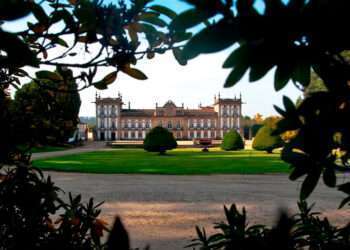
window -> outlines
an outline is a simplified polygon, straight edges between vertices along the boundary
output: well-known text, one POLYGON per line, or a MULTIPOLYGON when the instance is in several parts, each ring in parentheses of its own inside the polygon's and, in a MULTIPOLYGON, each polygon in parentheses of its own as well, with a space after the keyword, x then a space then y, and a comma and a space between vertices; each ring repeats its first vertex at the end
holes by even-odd
POLYGON ((181 133, 179 132, 176 133, 176 138, 181 138, 181 133))
POLYGON ((204 122, 204 128, 208 128, 208 124, 206 119, 204 122))
POLYGON ((149 128, 150 126, 149 122, 147 121, 145 125, 146 128, 149 128))
POLYGON ((190 138, 194 138, 194 133, 192 132, 190 132, 190 138))
POLYGON ((170 130, 172 128, 172 124, 171 121, 169 121, 167 126, 170 130))
POLYGON ((208 138, 208 132, 206 131, 204 131, 204 138, 208 138))
POLYGON ((116 128, 115 123, 115 121, 112 121, 112 124, 111 128, 114 129, 116 128))
POLYGON ((124 134, 124 138, 128 138, 128 132, 125 131, 124 134))
POLYGON ((213 131, 211 131, 211 138, 215 138, 215 132, 213 131))
POLYGON ((140 130, 138 133, 138 138, 141 139, 142 137, 142 132, 140 130))
POLYGON ((227 115, 227 108, 225 104, 223 107, 223 115, 227 115))
POLYGON ((131 133, 131 138, 134 139, 135 139, 135 132, 133 130, 131 133))
POLYGON ((176 128, 180 129, 181 127, 180 121, 178 121, 176 125, 176 128))

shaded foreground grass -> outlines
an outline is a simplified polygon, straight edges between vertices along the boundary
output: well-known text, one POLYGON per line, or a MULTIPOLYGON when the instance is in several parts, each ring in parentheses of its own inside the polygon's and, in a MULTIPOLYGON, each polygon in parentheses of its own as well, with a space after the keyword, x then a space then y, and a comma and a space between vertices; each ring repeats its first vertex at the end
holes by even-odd
POLYGON ((97 173, 114 173, 153 174, 250 174, 275 173, 284 173, 289 172, 287 164, 280 160, 279 154, 269 154, 262 152, 249 150, 232 152, 222 151, 218 149, 210 149, 210 152, 204 153, 197 149, 178 149, 171 151, 165 156, 160 156, 155 153, 148 153, 141 149, 118 149, 110 151, 104 151, 84 153, 53 158, 37 160, 33 162, 33 165, 44 170, 50 170, 76 172, 97 173))

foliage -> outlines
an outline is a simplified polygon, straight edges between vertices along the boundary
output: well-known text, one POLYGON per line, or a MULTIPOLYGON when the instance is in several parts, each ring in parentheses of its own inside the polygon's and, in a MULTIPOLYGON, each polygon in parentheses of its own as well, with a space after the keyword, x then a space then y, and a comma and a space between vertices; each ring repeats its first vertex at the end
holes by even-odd
POLYGON ((252 147, 257 150, 267 151, 268 153, 272 153, 273 149, 283 146, 283 142, 280 136, 281 135, 275 135, 273 134, 275 130, 270 126, 267 124, 260 128, 253 141, 252 147))
POLYGON ((241 213, 233 203, 230 208, 224 207, 226 222, 216 223, 214 227, 218 232, 212 235, 207 235, 205 229, 200 229, 197 225, 196 230, 198 238, 194 239, 187 247, 190 248, 197 247, 203 250, 208 250, 215 249, 219 250, 238 249, 246 250, 253 249, 265 250, 278 249, 291 249, 295 250, 310 249, 331 250, 335 249, 344 250, 350 248, 350 224, 343 227, 337 227, 331 224, 326 218, 322 219, 318 217, 318 213, 312 212, 312 206, 308 207, 306 202, 299 202, 298 205, 300 212, 289 217, 285 212, 282 212, 276 225, 272 228, 262 225, 248 225, 246 210, 243 206, 241 213))
POLYGON ((223 141, 221 145, 221 148, 224 150, 230 151, 244 149, 244 143, 242 138, 240 134, 235 130, 230 130, 229 132, 224 135, 223 141))
POLYGON ((254 126, 253 124, 251 128, 252 132, 252 137, 255 137, 261 127, 263 127, 263 125, 261 124, 254 124, 254 126))
MULTIPOLYGON (((66 1, 56 0, 33 1, 29 0, 0 0, 0 85, 1 95, 5 95, 10 86, 18 89, 23 81, 29 79, 46 92, 53 95, 62 95, 62 92, 71 92, 69 81, 63 84, 57 84, 63 81, 61 73, 51 70, 56 67, 70 73, 72 69, 79 69, 73 71, 72 80, 77 83, 77 91, 93 86, 98 89, 104 89, 117 80, 119 74, 123 73, 139 80, 144 80, 148 77, 141 71, 135 67, 138 61, 146 57, 149 59, 168 50, 173 50, 176 59, 183 65, 182 58, 177 54, 181 49, 178 44, 192 36, 190 32, 170 32, 169 24, 178 14, 163 6, 152 4, 152 0, 136 0, 129 3, 123 0, 106 5, 103 1, 91 0, 66 1), (18 22, 19 32, 2 27, 11 21, 16 21, 21 18, 25 21, 18 22), (96 80, 100 68, 109 69, 110 73, 96 80), (27 65, 35 69, 34 73, 27 71, 27 65)), ((0 101, 2 109, 7 110, 0 121, 7 123, 2 125, 5 140, 1 140, 0 145, 1 162, 5 161, 10 162, 16 157, 21 157, 29 151, 22 151, 29 144, 35 144, 37 132, 30 136, 37 124, 31 124, 30 121, 39 122, 39 116, 27 120, 28 116, 20 117, 9 110, 11 105, 2 97, 0 101), (27 119, 26 123, 14 121, 23 119, 27 119)), ((27 92, 29 87, 25 87, 22 92, 27 92)), ((71 120, 73 127, 77 120, 71 120)), ((59 111, 50 111, 50 115, 59 111)), ((39 127, 48 126, 42 123, 39 127)), ((26 109, 25 113, 32 112, 26 109)), ((22 107, 27 108, 23 102, 22 107)), ((64 133, 63 137, 68 136, 64 133)))
POLYGON ((66 143, 76 129, 78 122, 78 116, 81 102, 79 94, 77 91, 77 86, 73 79, 73 73, 69 70, 65 71, 59 69, 55 72, 60 79, 59 81, 45 80, 50 87, 58 89, 65 89, 70 90, 65 92, 55 91, 40 87, 35 81, 28 84, 23 85, 23 87, 16 92, 13 104, 14 116, 17 120, 17 127, 22 126, 21 137, 28 137, 27 141, 42 144, 62 144, 66 143))
POLYGON ((304 88, 303 94, 305 98, 306 98, 312 95, 312 93, 321 92, 326 92, 328 91, 327 88, 321 78, 317 76, 315 72, 312 71, 311 74, 310 82, 308 86, 304 88))
POLYGON ((235 1, 229 0, 200 1, 186 0, 195 7, 178 15, 172 22, 175 30, 185 31, 204 22, 206 26, 198 26, 200 30, 186 43, 183 52, 183 58, 189 60, 201 54, 214 53, 228 48, 237 43, 238 46, 233 46, 233 51, 224 62, 223 67, 232 69, 225 82, 225 87, 233 86, 248 72, 250 82, 254 82, 265 76, 269 71, 275 67, 274 76, 274 86, 276 91, 283 89, 290 81, 302 91, 309 86, 312 70, 323 81, 328 92, 317 92, 310 95, 297 108, 288 98, 284 98, 284 109, 276 108, 283 118, 278 125, 278 132, 282 133, 286 131, 298 131, 297 135, 285 145, 281 157, 292 166, 293 170, 290 179, 295 180, 302 176, 306 175, 300 193, 300 199, 306 199, 314 189, 322 175, 326 186, 335 187, 349 196, 343 205, 350 201, 350 184, 346 183, 337 186, 336 170, 349 171, 350 144, 349 121, 350 109, 349 62, 347 56, 350 49, 350 40, 348 35, 340 29, 335 28, 343 26, 347 19, 350 6, 350 1, 323 1, 313 0, 309 1, 299 0, 282 1, 278 0, 271 1, 263 0, 264 9, 258 9, 253 1, 239 0, 235 1), (334 151, 341 151, 341 154, 335 155, 334 151))
POLYGON ((61 199, 62 190, 53 183, 50 177, 45 177, 41 171, 26 164, 18 164, 17 167, 6 168, 0 167, 0 249, 14 250, 19 249, 76 249, 93 250, 97 249, 104 250, 121 249, 126 250, 130 250, 129 237, 119 217, 116 218, 112 230, 108 229, 108 224, 99 217, 101 211, 99 208, 102 203, 95 204, 91 197, 87 203, 83 203, 81 195, 74 196, 69 193, 68 199, 61 199), (107 241, 103 240, 104 234, 110 232, 107 241))
POLYGON ((116 80, 121 72, 139 80, 144 80, 148 77, 134 65, 146 55, 149 60, 158 54, 172 49, 179 64, 185 64, 178 52, 182 49, 177 44, 189 38, 190 32, 165 32, 169 30, 169 22, 178 15, 164 6, 151 5, 152 0, 137 0, 128 2, 121 0, 114 4, 107 5, 98 0, 44 0, 40 1, 24 0, 0 0, 0 161, 0 249, 130 249, 127 233, 118 218, 105 247, 101 245, 101 237, 104 230, 104 223, 97 218, 100 212, 91 200, 87 205, 82 204, 80 196, 70 197, 67 203, 59 199, 57 195, 58 188, 51 182, 50 178, 44 178, 40 172, 30 167, 30 146, 45 141, 50 136, 65 138, 69 134, 68 130, 78 121, 75 116, 80 104, 76 99, 72 101, 65 98, 73 91, 77 98, 77 91, 93 86, 98 89, 105 89, 116 80), (29 79, 33 82, 19 91, 14 102, 10 98, 9 90, 10 86, 19 90, 23 81, 29 79), (3 28, 9 21, 17 21, 23 19, 18 23, 19 31, 3 28), (110 73, 100 79, 95 79, 99 69, 104 67, 110 69, 110 73), (62 126, 67 132, 62 133, 62 126), (3 169, 6 164, 10 169, 3 169), (52 222, 58 217, 57 223, 52 222), (66 78, 65 72, 70 72, 66 78))
POLYGON ((177 147, 177 143, 172 133, 170 132, 166 129, 162 127, 154 127, 153 129, 148 132, 145 139, 143 144, 146 151, 153 152, 159 152, 159 154, 163 155, 168 150, 169 150, 173 149, 177 147))

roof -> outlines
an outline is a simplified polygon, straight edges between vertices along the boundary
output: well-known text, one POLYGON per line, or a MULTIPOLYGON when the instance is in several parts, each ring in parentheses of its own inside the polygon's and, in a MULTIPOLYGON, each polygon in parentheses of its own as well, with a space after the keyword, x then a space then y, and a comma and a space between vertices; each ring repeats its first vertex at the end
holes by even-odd
POLYGON ((172 108, 176 108, 177 107, 173 101, 169 100, 164 104, 163 108, 167 108, 171 107, 172 108))
POLYGON ((124 109, 121 112, 123 117, 124 116, 130 116, 134 117, 138 116, 143 117, 152 117, 154 114, 155 110, 153 109, 124 109))

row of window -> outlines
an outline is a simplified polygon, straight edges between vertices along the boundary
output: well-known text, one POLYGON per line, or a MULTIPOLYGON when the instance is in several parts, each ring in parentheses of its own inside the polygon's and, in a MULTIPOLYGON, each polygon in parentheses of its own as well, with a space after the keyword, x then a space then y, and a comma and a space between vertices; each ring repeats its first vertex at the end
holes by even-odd
POLYGON ((118 111, 117 106, 113 105, 102 105, 104 106, 98 105, 97 108, 97 114, 98 116, 111 115, 118 115, 118 111))
POLYGON ((238 116, 240 112, 239 106, 231 105, 223 105, 221 113, 223 115, 236 115, 238 116))

